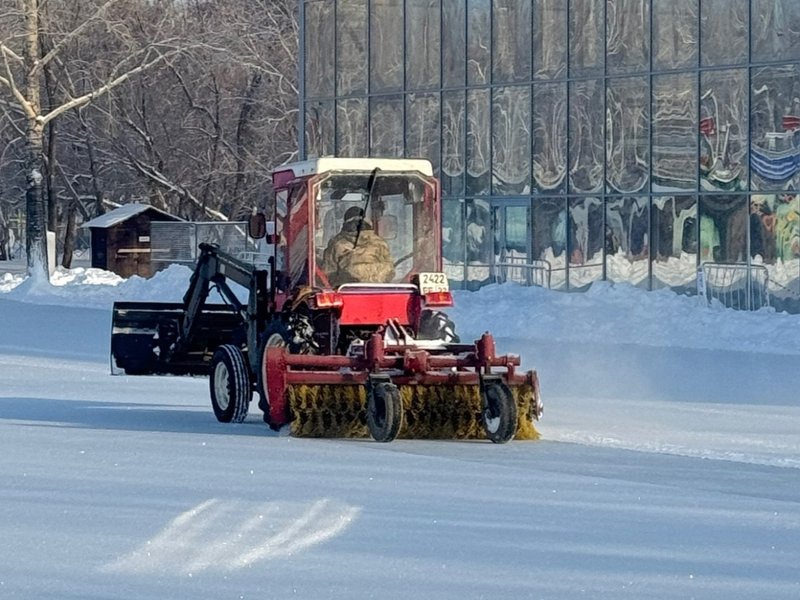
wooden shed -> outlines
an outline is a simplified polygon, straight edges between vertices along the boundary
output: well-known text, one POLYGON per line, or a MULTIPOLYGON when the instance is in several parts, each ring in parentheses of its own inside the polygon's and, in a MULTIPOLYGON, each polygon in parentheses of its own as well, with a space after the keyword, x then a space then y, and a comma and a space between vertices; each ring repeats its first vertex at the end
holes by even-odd
POLYGON ((91 267, 108 270, 126 278, 135 275, 150 277, 156 270, 151 263, 151 222, 183 220, 147 204, 133 204, 121 206, 83 224, 82 228, 89 228, 91 235, 91 267))

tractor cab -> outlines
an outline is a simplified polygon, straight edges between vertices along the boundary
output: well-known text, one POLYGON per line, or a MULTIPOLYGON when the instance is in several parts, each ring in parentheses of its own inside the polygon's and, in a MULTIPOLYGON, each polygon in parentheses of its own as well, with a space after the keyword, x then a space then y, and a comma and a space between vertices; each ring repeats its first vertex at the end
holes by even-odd
MULTIPOLYGON (((320 158, 282 166, 273 173, 274 194, 267 212, 274 223, 274 235, 266 236, 275 262, 276 309, 296 310, 299 298, 314 314, 326 307, 336 310, 337 327, 373 328, 391 322, 417 333, 426 308, 451 306, 452 302, 446 277, 441 271, 439 183, 433 176, 430 161, 416 159, 320 158)), ((263 225, 251 226, 251 234, 257 236, 263 225)))
POLYGON ((410 283, 414 273, 441 271, 439 186, 428 160, 386 159, 320 158, 282 166, 273 173, 273 197, 267 213, 274 219, 277 234, 268 240, 275 245, 276 269, 284 274, 283 284, 288 290, 308 286, 324 289, 337 289, 345 283, 410 283), (374 259, 391 264, 389 269, 349 269, 345 256, 355 256, 354 262, 359 263, 374 259), (386 253, 376 250, 369 252, 370 247, 386 249, 386 253), (347 218, 359 214, 358 219, 347 218), (333 251, 338 241, 338 252, 333 251))

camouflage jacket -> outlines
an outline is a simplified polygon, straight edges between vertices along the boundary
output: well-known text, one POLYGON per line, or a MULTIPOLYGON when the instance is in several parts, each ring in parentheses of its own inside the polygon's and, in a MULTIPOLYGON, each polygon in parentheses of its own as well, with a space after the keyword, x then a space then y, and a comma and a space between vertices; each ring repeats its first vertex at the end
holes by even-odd
POLYGON ((392 281, 395 275, 394 262, 389 250, 388 244, 369 227, 365 225, 360 232, 356 243, 356 232, 347 228, 332 238, 324 252, 322 263, 322 268, 328 277, 330 284, 334 287, 347 283, 387 283, 392 281))

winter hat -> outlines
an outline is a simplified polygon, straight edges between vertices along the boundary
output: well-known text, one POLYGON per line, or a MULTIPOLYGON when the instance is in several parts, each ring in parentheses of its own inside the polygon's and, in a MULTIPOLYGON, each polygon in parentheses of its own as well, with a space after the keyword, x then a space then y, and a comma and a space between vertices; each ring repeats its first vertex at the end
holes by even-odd
POLYGON ((363 217, 364 213, 360 207, 356 206, 352 206, 345 211, 344 218, 344 222, 346 222, 357 219, 363 217))

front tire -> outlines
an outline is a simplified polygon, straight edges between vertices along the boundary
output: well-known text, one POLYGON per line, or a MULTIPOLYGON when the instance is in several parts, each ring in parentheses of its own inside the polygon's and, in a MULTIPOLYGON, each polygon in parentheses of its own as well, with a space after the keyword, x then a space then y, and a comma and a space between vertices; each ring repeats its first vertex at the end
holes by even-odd
POLYGON ((244 421, 247 415, 252 394, 251 380, 248 366, 241 349, 233 345, 222 345, 217 349, 212 358, 211 365, 211 375, 209 381, 212 406, 215 416, 219 422, 230 423, 240 423, 244 421))
POLYGON ((510 390, 506 384, 500 381, 483 384, 483 395, 482 417, 485 433, 492 442, 501 444, 512 440, 516 432, 518 416, 517 404, 510 390))
POLYGON ((280 320, 275 320, 269 324, 261 339, 259 354, 260 358, 257 376, 257 386, 259 397, 259 409, 263 411, 263 418, 265 423, 271 426, 270 415, 270 411, 267 382, 268 377, 265 353, 267 348, 273 347, 284 348, 290 348, 290 353, 293 335, 284 322, 280 320))
POLYGON ((367 424, 369 432, 375 441, 382 442, 391 442, 397 437, 403 421, 403 411, 401 395, 397 386, 389 382, 374 383, 369 393, 367 411, 367 424))

